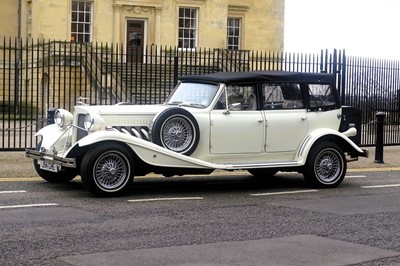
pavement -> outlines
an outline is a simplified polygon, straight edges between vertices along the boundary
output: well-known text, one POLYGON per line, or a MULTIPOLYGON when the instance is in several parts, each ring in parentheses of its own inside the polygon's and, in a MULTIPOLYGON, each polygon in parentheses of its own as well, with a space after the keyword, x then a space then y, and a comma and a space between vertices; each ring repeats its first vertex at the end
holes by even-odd
MULTIPOLYGON (((369 158, 364 158, 360 157, 358 161, 348 163, 348 172, 373 171, 400 171, 400 146, 385 146, 383 150, 383 163, 375 163, 375 147, 366 147, 369 151, 369 158)), ((38 177, 35 171, 32 160, 26 157, 24 152, 0 152, 0 178, 33 178, 38 177)))

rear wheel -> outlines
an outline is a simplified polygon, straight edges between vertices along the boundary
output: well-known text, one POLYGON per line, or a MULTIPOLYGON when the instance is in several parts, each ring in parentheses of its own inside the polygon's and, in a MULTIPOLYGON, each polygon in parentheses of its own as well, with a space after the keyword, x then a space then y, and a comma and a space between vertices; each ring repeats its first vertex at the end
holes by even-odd
POLYGON ((308 156, 303 175, 304 175, 305 180, 313 186, 317 187, 326 188, 330 188, 337 187, 343 180, 345 176, 347 169, 347 164, 345 156, 342 150, 335 144, 331 142, 320 142, 322 143, 317 143, 315 147, 313 147, 308 156))
POLYGON ((106 143, 88 151, 82 160, 81 169, 81 176, 84 186, 92 193, 97 196, 118 196, 125 192, 128 186, 133 181, 134 167, 131 151, 123 145, 116 143, 106 143))

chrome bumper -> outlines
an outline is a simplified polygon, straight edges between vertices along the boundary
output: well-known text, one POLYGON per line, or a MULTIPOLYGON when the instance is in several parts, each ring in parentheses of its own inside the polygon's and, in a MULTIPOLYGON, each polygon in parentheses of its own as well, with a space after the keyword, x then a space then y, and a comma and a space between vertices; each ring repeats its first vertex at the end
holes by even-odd
POLYGON ((26 157, 38 160, 42 160, 44 161, 53 163, 62 167, 71 168, 75 168, 77 167, 75 158, 65 158, 41 152, 34 149, 27 149, 29 148, 25 149, 26 154, 26 157))

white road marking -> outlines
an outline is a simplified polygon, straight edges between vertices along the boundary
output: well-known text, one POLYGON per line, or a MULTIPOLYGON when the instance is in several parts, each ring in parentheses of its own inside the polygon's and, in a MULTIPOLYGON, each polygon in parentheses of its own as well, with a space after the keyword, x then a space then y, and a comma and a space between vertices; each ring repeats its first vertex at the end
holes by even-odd
POLYGON ((47 207, 54 206, 58 206, 58 204, 56 203, 45 203, 41 204, 35 204, 19 205, 2 206, 0 206, 0 209, 6 209, 23 208, 40 207, 47 207))
POLYGON ((304 193, 317 192, 320 190, 298 190, 296 191, 290 191, 276 192, 266 193, 262 193, 250 194, 250 196, 263 196, 280 195, 291 194, 304 193))
POLYGON ((128 202, 135 202, 133 203, 142 202, 146 202, 163 201, 170 201, 187 200, 202 200, 205 198, 201 197, 176 197, 174 198, 156 198, 144 199, 128 200, 128 202))
POLYGON ((21 193, 25 193, 28 191, 23 190, 20 190, 16 191, 0 191, 0 194, 6 194, 21 193))
POLYGON ((368 177, 364 175, 360 175, 348 176, 346 174, 345 178, 365 178, 368 177))
POLYGON ((361 186, 361 188, 367 188, 365 189, 374 188, 380 188, 395 187, 400 187, 400 184, 390 184, 386 185, 377 185, 365 186, 361 186))

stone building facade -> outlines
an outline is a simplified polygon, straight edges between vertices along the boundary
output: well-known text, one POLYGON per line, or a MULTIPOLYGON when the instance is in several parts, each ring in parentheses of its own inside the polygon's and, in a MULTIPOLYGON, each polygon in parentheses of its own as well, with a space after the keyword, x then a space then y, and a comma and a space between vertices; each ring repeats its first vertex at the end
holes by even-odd
POLYGON ((203 48, 201 47, 241 50, 259 50, 282 51, 284 39, 284 14, 285 0, 140 0, 9 0, 2 0, 2 7, 0 11, 0 36, 29 38, 48 40, 63 40, 79 42, 102 42, 123 44, 126 49, 156 45, 176 46, 183 49, 203 48))

